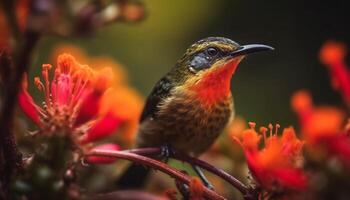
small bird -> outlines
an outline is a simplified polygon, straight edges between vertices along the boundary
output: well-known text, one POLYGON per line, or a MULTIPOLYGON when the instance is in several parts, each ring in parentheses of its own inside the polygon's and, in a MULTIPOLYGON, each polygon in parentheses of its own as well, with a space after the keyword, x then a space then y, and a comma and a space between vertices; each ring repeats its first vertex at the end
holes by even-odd
MULTIPOLYGON (((241 45, 229 39, 221 37, 209 37, 196 42, 190 46, 182 57, 177 62, 175 66, 162 78, 157 82, 151 93, 147 98, 143 112, 140 118, 140 124, 137 137, 137 147, 161 147, 166 145, 174 149, 188 154, 192 156, 198 156, 208 150, 214 142, 233 118, 234 114, 234 107, 233 98, 231 92, 231 79, 238 65, 245 56, 251 53, 268 50, 274 50, 270 46, 258 44, 245 45, 241 45)), ((149 170, 142 166, 136 164, 132 164, 121 177, 116 184, 124 188, 137 187, 141 186, 149 170)), ((211 186, 195 165, 195 170, 207 186, 211 186)))

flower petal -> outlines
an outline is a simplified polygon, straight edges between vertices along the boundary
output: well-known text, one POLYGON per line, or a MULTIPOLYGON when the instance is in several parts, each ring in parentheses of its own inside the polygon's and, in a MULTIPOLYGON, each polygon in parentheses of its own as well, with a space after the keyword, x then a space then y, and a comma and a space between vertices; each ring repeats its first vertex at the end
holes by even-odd
POLYGON ((255 130, 251 129, 245 129, 247 130, 243 131, 242 143, 244 148, 248 149, 257 150, 258 148, 258 144, 261 138, 261 136, 257 134, 257 132, 255 130))
POLYGON ((342 43, 341 42, 329 41, 324 44, 320 51, 320 59, 322 63, 326 65, 330 72, 331 78, 332 78, 333 86, 342 93, 344 99, 348 106, 350 106, 350 71, 349 71, 345 61, 345 57, 347 53, 347 51, 346 46, 342 43))
POLYGON ((35 104, 32 98, 29 94, 29 93, 25 91, 21 91, 18 96, 18 99, 20 107, 25 114, 35 123, 38 125, 40 124, 40 120, 38 112, 35 106, 35 104))
POLYGON ((19 105, 22 110, 32 121, 38 125, 40 125, 40 119, 37 106, 28 92, 28 81, 27 74, 24 74, 22 82, 21 89, 18 95, 18 101, 19 105))
POLYGON ((281 185, 288 188, 298 190, 302 190, 306 189, 307 185, 307 179, 305 175, 301 170, 295 169, 291 169, 285 168, 287 169, 280 168, 278 168, 274 170, 274 177, 276 178, 280 185, 281 185))
POLYGON ((350 167, 350 159, 349 161, 350 155, 350 138, 345 134, 339 134, 329 138, 324 138, 323 142, 327 144, 327 146, 329 149, 330 154, 337 156, 343 163, 349 167, 350 167))
POLYGON ((325 64, 327 65, 331 65, 335 63, 342 62, 342 61, 345 57, 346 53, 346 46, 342 43, 334 41, 329 41, 325 43, 320 50, 320 61, 325 64))
POLYGON ((80 125, 90 120, 91 120, 97 116, 99 109, 99 104, 102 93, 94 91, 87 95, 87 96, 82 103, 77 118, 75 122, 75 125, 80 125))
POLYGON ((98 120, 86 135, 81 139, 81 143, 84 144, 88 143, 101 138, 106 137, 112 134, 118 127, 123 121, 123 120, 114 116, 112 112, 108 112, 102 119, 98 120))

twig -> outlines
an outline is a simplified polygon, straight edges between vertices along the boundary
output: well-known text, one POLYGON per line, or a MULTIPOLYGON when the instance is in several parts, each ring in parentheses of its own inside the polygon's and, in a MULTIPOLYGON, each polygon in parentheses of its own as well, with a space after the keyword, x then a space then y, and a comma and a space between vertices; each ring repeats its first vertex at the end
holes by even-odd
POLYGON ((220 177, 224 180, 231 184, 233 186, 243 194, 243 196, 246 196, 249 192, 249 190, 247 186, 237 179, 223 170, 216 167, 208 163, 196 158, 191 157, 183 153, 174 151, 176 152, 175 153, 172 157, 176 159, 190 163, 198 166, 220 177))
MULTIPOLYGON (((229 183, 237 189, 246 197, 248 195, 249 197, 249 192, 250 192, 247 186, 237 179, 223 170, 216 167, 208 163, 196 158, 188 156, 188 155, 175 150, 170 156, 171 157, 175 159, 179 160, 192 164, 196 165, 220 177, 229 183)), ((140 149, 134 149, 124 151, 137 154, 150 156, 153 155, 159 155, 159 154, 161 150, 158 148, 144 148, 140 149)))
POLYGON ((142 191, 132 190, 120 190, 122 191, 117 191, 103 194, 99 194, 90 198, 93 200, 113 200, 117 199, 122 200, 129 199, 133 199, 152 200, 168 200, 168 198, 143 192, 142 191))
MULTIPOLYGON (((153 168, 159 170, 184 183, 185 184, 190 184, 190 177, 182 173, 178 170, 164 163, 145 156, 139 155, 137 154, 124 151, 99 150, 93 150, 86 154, 86 156, 101 156, 114 157, 122 159, 124 159, 136 162, 153 168)), ((214 200, 224 199, 226 199, 215 192, 206 188, 204 188, 204 195, 206 198, 214 200)))

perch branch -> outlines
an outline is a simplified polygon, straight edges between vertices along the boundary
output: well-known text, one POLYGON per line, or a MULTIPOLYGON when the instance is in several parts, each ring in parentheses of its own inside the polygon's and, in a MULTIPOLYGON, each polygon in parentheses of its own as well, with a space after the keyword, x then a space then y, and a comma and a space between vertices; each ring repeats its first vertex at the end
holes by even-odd
MULTIPOLYGON (((237 189, 244 195, 248 195, 249 191, 248 187, 231 175, 221 169, 218 168, 208 163, 196 158, 188 156, 187 154, 182 153, 178 151, 174 151, 174 154, 171 154, 170 157, 179 160, 192 164, 196 165, 220 177, 229 183, 237 189)), ((159 154, 161 150, 158 148, 144 148, 140 149, 136 149, 126 150, 125 152, 133 153, 137 154, 150 156, 153 155, 159 155, 159 154)))
MULTIPOLYGON (((185 184, 189 184, 190 182, 190 177, 182 173, 178 170, 164 163, 154 159, 144 156, 138 154, 132 153, 125 151, 121 151, 101 150, 93 150, 86 154, 86 156, 103 156, 112 157, 129 160, 135 162, 148 166, 161 171, 182 182, 185 184)), ((204 188, 204 196, 209 199, 216 200, 221 200, 226 199, 215 192, 206 188, 204 188)))
POLYGON ((102 194, 97 195, 92 197, 92 200, 106 200, 125 199, 133 199, 152 200, 169 200, 168 198, 147 193, 141 191, 133 190, 121 190, 123 191, 118 191, 102 194))

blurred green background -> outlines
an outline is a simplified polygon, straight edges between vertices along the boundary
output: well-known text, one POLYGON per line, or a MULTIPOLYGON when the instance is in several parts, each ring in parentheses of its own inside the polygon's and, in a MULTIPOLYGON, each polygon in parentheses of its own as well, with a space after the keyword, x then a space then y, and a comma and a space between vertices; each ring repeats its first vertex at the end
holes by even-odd
POLYGON ((275 47, 275 51, 253 55, 244 60, 236 72, 232 80, 232 91, 235 97, 235 101, 237 114, 250 121, 255 121, 260 125, 264 125, 270 122, 277 122, 284 126, 295 125, 296 121, 289 105, 289 98, 294 91, 304 88, 311 90, 317 103, 341 105, 340 95, 332 90, 327 71, 318 61, 318 51, 323 42, 329 39, 335 39, 350 44, 349 15, 345 1, 283 1, 271 0, 267 1, 219 0, 179 0, 175 1, 153 0, 144 0, 147 16, 144 21, 134 24, 117 24, 109 26, 97 32, 95 37, 78 38, 62 38, 52 37, 42 40, 36 54, 36 58, 31 73, 35 74, 39 73, 39 66, 49 61, 50 52, 57 44, 64 43, 77 45, 86 51, 90 56, 101 55, 110 56, 124 65, 129 73, 129 81, 143 96, 147 96, 153 86, 175 63, 189 45, 203 37, 214 36, 222 36, 230 38, 242 44, 257 43, 267 44, 275 47))

